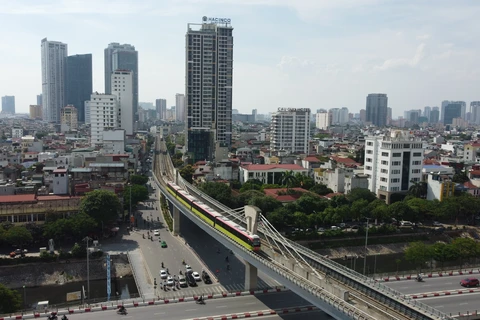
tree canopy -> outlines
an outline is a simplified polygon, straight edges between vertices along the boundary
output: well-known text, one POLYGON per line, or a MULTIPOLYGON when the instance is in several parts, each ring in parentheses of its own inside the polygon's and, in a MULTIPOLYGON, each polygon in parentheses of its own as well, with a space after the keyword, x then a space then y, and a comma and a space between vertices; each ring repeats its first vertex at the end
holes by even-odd
POLYGON ((88 215, 94 219, 98 223, 108 223, 117 219, 122 209, 120 201, 115 193, 107 190, 99 190, 101 189, 88 192, 82 200, 80 207, 80 213, 84 213, 88 215))
POLYGON ((13 313, 17 311, 21 308, 22 302, 22 300, 19 293, 16 291, 8 288, 4 285, 0 283, 0 314, 4 314, 13 313))
POLYGON ((145 185, 148 181, 148 177, 144 175, 131 175, 129 179, 132 184, 139 185, 145 185))
POLYGON ((30 232, 23 226, 11 226, 13 227, 9 228, 5 235, 5 241, 13 245, 18 245, 16 246, 22 247, 29 243, 33 241, 33 238, 30 232))
POLYGON ((132 202, 132 206, 134 206, 138 204, 138 203, 146 200, 149 199, 149 195, 148 190, 145 186, 141 185, 135 185, 135 184, 130 186, 126 186, 123 193, 124 206, 125 210, 130 208, 130 197, 132 202))

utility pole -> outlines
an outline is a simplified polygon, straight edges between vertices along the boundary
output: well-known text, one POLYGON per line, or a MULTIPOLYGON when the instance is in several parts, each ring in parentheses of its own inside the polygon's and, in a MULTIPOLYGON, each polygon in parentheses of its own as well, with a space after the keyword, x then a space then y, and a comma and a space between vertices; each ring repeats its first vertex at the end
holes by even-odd
POLYGON ((84 238, 84 241, 86 241, 86 245, 87 259, 87 297, 90 298, 90 290, 89 273, 89 240, 91 240, 88 236, 84 238))
POLYGON ((366 266, 367 254, 368 238, 369 222, 369 218, 367 218, 366 232, 365 243, 365 248, 364 263, 363 274, 366 275, 366 266))

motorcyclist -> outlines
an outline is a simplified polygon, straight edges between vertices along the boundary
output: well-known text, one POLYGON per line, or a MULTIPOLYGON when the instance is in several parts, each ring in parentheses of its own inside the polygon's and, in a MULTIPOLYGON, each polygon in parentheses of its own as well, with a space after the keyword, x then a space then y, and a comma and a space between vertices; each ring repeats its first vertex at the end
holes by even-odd
POLYGON ((119 307, 119 312, 123 314, 126 314, 126 309, 123 305, 119 307))
POLYGON ((421 280, 422 282, 423 278, 421 274, 419 273, 416 278, 416 280, 420 282, 421 280))
POLYGON ((58 319, 57 315, 53 312, 48 316, 48 318, 49 320, 53 320, 58 319))
POLYGON ((68 317, 64 314, 61 319, 64 320, 68 320, 68 317))

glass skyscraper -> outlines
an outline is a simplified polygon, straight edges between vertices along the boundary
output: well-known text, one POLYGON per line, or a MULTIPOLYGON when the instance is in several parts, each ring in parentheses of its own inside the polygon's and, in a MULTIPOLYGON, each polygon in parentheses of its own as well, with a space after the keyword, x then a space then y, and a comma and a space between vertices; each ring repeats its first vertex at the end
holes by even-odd
POLYGON ((66 57, 66 64, 65 83, 66 91, 65 96, 67 105, 72 105, 77 109, 78 117, 78 122, 85 122, 85 101, 90 100, 90 96, 92 93, 93 88, 92 79, 92 54, 83 54, 81 55, 75 55, 66 57))

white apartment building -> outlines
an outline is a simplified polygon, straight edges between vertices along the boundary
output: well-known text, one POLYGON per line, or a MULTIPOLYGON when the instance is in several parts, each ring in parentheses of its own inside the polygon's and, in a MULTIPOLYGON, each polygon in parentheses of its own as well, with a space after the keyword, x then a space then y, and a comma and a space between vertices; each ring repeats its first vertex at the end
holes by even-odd
POLYGON ((413 183, 421 181, 422 175, 423 156, 424 152, 421 139, 416 137, 408 131, 397 130, 393 130, 383 136, 372 136, 366 137, 364 173, 369 176, 369 190, 377 195, 377 197, 384 200, 390 204, 390 194, 406 192, 413 183))
POLYGON ((105 130, 118 128, 118 122, 119 106, 116 95, 93 93, 90 100, 86 102, 86 110, 89 110, 91 129, 91 143, 92 147, 103 144, 103 131, 105 130))
POLYGON ((290 171, 294 174, 299 173, 306 176, 308 175, 308 170, 299 165, 295 164, 250 164, 240 166, 239 170, 240 174, 240 183, 242 184, 246 182, 250 179, 256 179, 260 181, 265 184, 279 184, 285 172, 290 172, 290 171))
POLYGON ((65 62, 68 50, 67 44, 61 42, 49 41, 45 37, 41 42, 41 54, 42 76, 42 95, 43 119, 48 122, 60 123, 60 111, 65 105, 65 62))
POLYGON ((112 130, 107 130, 103 131, 103 150, 105 154, 125 154, 125 130, 121 129, 114 129, 112 130))
POLYGON ((271 134, 270 147, 271 151, 286 151, 292 153, 308 153, 310 134, 310 109, 306 108, 278 108, 278 111, 272 115, 271 128, 271 134))
POLYGON ((185 95, 183 94, 177 93, 176 96, 176 106, 175 111, 176 109, 176 115, 175 120, 179 122, 184 122, 186 121, 185 110, 185 95))
POLYGON ((321 110, 320 112, 316 113, 315 120, 316 124, 316 128, 322 130, 327 130, 330 125, 330 120, 329 113, 325 110, 321 110))
POLYGON ((72 105, 67 105, 66 107, 62 108, 61 113, 61 132, 65 132, 77 130, 78 128, 78 112, 76 108, 72 105))
POLYGON ((476 141, 471 143, 465 144, 464 149, 463 158, 464 162, 470 163, 474 162, 476 163, 480 163, 480 141, 476 141))
POLYGON ((348 108, 344 107, 342 108, 333 108, 329 110, 329 124, 332 125, 338 125, 345 124, 349 122, 349 112, 348 108))
POLYGON ((15 138, 22 138, 23 136, 23 128, 12 128, 12 136, 10 137, 15 138))
POLYGON ((133 135, 134 115, 134 111, 133 78, 133 72, 129 70, 117 70, 112 72, 111 79, 111 93, 117 96, 118 106, 119 104, 119 109, 117 113, 118 121, 118 127, 125 130, 126 135, 133 135))

